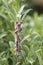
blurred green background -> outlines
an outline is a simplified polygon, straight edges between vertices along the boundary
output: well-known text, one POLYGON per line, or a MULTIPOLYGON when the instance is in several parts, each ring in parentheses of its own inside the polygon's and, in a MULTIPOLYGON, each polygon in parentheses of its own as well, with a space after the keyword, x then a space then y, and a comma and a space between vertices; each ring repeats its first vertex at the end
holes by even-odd
MULTIPOLYGON (((36 2, 36 4, 32 4, 35 3, 34 0, 31 1, 31 0, 0 0, 0 65, 43 65, 43 13, 42 10, 43 10, 43 0, 35 0, 35 1, 38 1, 40 3, 40 1, 41 1, 41 4, 39 4, 36 2), (15 33, 14 32, 15 32, 15 23, 16 23, 16 19, 18 18, 16 16, 17 16, 19 10, 22 10, 22 9, 20 9, 22 5, 23 6, 23 5, 26 5, 26 6, 23 11, 21 15, 23 15, 24 14, 25 18, 23 19, 23 24, 22 24, 22 32, 21 32, 21 46, 22 46, 21 52, 20 55, 18 57, 15 54, 16 51, 15 51, 15 38, 14 37, 15 37, 15 33), (34 9, 27 13, 27 15, 26 15, 26 12, 25 12, 27 9, 34 9), (38 8, 35 9, 36 6, 41 8, 41 9, 39 9, 39 11, 37 11, 38 8), (39 15, 39 13, 41 14, 39 15), (33 15, 31 16, 31 15, 33 15), (42 5, 41 4, 42 4, 42 5), (26 15, 26 16, 25 15, 26 15)), ((22 17, 23 17, 23 16, 22 17)))

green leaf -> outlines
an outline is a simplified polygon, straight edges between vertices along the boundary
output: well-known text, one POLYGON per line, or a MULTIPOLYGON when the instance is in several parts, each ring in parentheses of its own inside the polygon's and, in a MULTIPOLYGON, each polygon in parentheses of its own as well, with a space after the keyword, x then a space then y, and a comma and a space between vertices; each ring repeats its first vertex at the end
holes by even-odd
POLYGON ((27 14, 28 13, 33 9, 29 9, 27 10, 23 13, 22 21, 24 19, 27 14))
POLYGON ((1 35, 0 33, 0 39, 6 36, 7 34, 6 33, 2 33, 1 35))

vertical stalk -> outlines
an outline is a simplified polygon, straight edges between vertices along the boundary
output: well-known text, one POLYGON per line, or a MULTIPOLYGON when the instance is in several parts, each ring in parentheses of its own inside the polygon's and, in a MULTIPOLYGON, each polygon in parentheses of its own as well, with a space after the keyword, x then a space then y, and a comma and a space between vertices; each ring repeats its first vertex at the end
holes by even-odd
POLYGON ((21 46, 20 42, 21 40, 21 36, 20 38, 22 28, 21 27, 22 22, 20 18, 17 18, 15 29, 15 38, 16 50, 16 55, 18 56, 19 55, 21 50, 21 46))

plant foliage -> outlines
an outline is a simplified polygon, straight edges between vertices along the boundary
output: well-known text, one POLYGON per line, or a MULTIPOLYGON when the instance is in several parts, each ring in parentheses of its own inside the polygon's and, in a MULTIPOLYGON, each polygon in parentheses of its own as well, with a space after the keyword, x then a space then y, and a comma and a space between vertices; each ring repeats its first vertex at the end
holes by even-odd
POLYGON ((23 4, 23 7, 20 0, 0 0, 0 65, 43 65, 43 15, 40 15, 40 17, 36 11, 33 15, 33 17, 32 17, 26 14, 32 9, 30 9, 25 11, 24 6, 23 4), (21 45, 22 47, 20 55, 18 56, 15 55, 15 37, 14 39, 15 35, 15 32, 14 34, 15 30, 15 25, 17 17, 21 17, 23 22, 21 36, 21 45))

